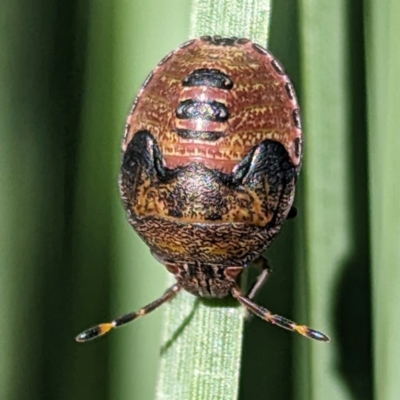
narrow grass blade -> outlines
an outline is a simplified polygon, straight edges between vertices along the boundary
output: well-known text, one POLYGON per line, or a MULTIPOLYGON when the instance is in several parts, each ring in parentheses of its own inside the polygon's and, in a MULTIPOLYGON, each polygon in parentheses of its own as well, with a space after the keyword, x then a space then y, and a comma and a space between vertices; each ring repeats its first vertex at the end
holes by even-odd
MULTIPOLYGON (((183 292, 167 306, 164 322, 160 369, 156 400, 178 399, 183 400, 232 400, 237 398, 241 355, 243 323, 244 312, 232 299, 211 301, 203 301, 183 292)), ((190 36, 195 37, 208 34, 218 34, 224 36, 247 37, 264 45, 267 41, 269 22, 270 1, 241 1, 223 0, 211 1, 193 1, 190 36)))
POLYGON ((269 33, 271 6, 271 0, 239 0, 225 1, 221 0, 217 1, 211 0, 193 0, 191 19, 191 37, 197 37, 205 34, 209 35, 234 36, 249 38, 255 42, 263 45, 267 44, 269 33))

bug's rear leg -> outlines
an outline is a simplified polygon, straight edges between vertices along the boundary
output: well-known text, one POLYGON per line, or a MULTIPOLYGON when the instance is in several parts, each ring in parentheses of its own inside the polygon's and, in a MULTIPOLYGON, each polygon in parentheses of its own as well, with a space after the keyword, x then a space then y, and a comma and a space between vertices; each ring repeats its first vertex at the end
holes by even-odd
POLYGON ((264 256, 260 255, 256 260, 254 260, 252 264, 261 270, 261 271, 253 285, 251 287, 246 297, 252 300, 256 295, 262 287, 263 287, 272 271, 269 265, 268 261, 264 256))

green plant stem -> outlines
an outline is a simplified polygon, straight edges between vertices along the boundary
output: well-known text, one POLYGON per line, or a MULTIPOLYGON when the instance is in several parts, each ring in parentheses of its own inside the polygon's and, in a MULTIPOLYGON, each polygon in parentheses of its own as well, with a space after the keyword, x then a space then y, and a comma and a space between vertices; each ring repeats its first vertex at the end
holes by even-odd
MULTIPOLYGON (((158 400, 176 399, 185 400, 231 400, 237 399, 241 354, 244 312, 232 299, 222 300, 204 301, 182 291, 166 308, 164 319, 163 335, 159 376, 156 398, 158 400)), ((270 0, 249 1, 229 0, 196 0, 193 2, 190 37, 216 34, 227 36, 247 37, 265 46, 267 42, 270 12, 270 0)))

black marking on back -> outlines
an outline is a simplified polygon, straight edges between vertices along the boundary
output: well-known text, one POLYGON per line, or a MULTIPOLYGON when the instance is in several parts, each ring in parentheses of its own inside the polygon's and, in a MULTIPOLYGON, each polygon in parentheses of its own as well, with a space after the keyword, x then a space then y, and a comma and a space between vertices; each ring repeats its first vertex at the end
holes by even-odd
POLYGON ((149 83, 153 77, 154 74, 153 71, 152 72, 151 71, 145 80, 142 85, 142 89, 144 89, 149 83))
POLYGON ((282 67, 277 60, 273 59, 271 62, 271 64, 274 69, 277 73, 281 75, 285 75, 285 73, 282 67))
POLYGON ((293 86, 290 82, 287 82, 285 85, 285 89, 290 100, 294 100, 295 96, 293 86))
POLYGON ((132 126, 128 123, 126 123, 124 132, 123 139, 124 139, 124 141, 127 136, 129 132, 130 126, 132 126))
POLYGON ((255 50, 259 53, 263 55, 269 55, 269 52, 263 47, 255 43, 253 43, 252 46, 253 49, 255 50))
POLYGON ((250 42, 250 40, 246 38, 241 38, 237 40, 236 43, 242 45, 246 44, 250 42))
POLYGON ((265 174, 271 177, 279 175, 282 171, 289 170, 293 173, 295 173, 293 166, 288 153, 283 144, 269 139, 266 139, 259 145, 253 148, 236 167, 233 173, 233 181, 236 183, 244 184, 249 181, 251 181, 250 176, 256 174, 265 174))
POLYGON ((136 96, 136 97, 132 105, 130 110, 129 115, 132 115, 137 105, 139 100, 139 96, 136 96))
POLYGON ((233 85, 231 78, 220 70, 214 69, 202 68, 204 69, 198 69, 194 71, 184 78, 181 84, 185 87, 198 86, 205 86, 228 90, 232 89, 233 85))
POLYGON ((301 144, 302 146, 301 140, 298 136, 294 141, 294 148, 296 157, 299 158, 301 153, 301 144))
POLYGON ((158 64, 158 66, 160 66, 166 63, 173 55, 175 51, 172 51, 169 53, 163 58, 162 59, 158 64))
POLYGON ((182 218, 183 216, 183 215, 181 211, 176 209, 177 208, 172 208, 168 209, 168 215, 175 218, 182 218))
POLYGON ((301 129, 301 123, 299 109, 294 109, 292 113, 292 117, 295 125, 298 129, 301 129))
POLYGON ((219 35, 212 36, 206 35, 208 36, 203 36, 199 38, 204 42, 208 42, 210 44, 220 46, 235 46, 238 39, 237 37, 224 38, 219 35))
POLYGON ((186 129, 176 129, 175 131, 181 138, 186 139, 193 139, 207 141, 215 141, 225 136, 225 132, 211 131, 198 131, 186 129))
POLYGON ((204 218, 211 221, 217 220, 219 212, 227 207, 228 198, 223 194, 227 191, 220 189, 225 187, 236 192, 241 190, 241 186, 245 185, 252 191, 265 200, 261 204, 262 212, 266 215, 273 215, 272 219, 263 227, 267 229, 280 225, 288 214, 288 209, 291 205, 292 198, 297 172, 285 148, 281 143, 270 140, 265 140, 251 150, 232 174, 226 174, 219 170, 205 167, 202 163, 196 162, 170 169, 165 166, 162 155, 155 139, 149 131, 144 130, 136 132, 129 144, 123 158, 120 177, 120 186, 125 208, 129 210, 136 195, 137 187, 135 183, 138 179, 143 179, 143 173, 156 185, 174 182, 173 188, 162 198, 167 210, 172 210, 172 215, 178 218, 178 214, 173 211, 177 208, 177 198, 182 204, 178 209, 183 209, 193 200, 184 187, 188 177, 201 176, 198 182, 198 187, 189 190, 199 191, 196 195, 200 196, 205 210, 208 210, 204 218))
POLYGON ((121 172, 132 178, 135 177, 140 168, 144 168, 148 171, 154 172, 161 180, 165 177, 167 169, 164 166, 162 154, 152 134, 147 130, 140 130, 135 133, 130 141, 122 158, 121 172))
POLYGON ((185 48, 191 45, 195 42, 195 39, 191 39, 193 40, 189 40, 182 44, 179 48, 185 48))
POLYGON ((210 42, 212 38, 210 35, 204 35, 200 37, 200 40, 204 42, 210 42))
POLYGON ((210 121, 221 122, 225 122, 229 117, 229 113, 227 107, 223 103, 215 101, 206 101, 204 102, 191 99, 182 101, 178 105, 176 111, 176 117, 180 119, 202 119, 210 121))
POLYGON ((266 139, 251 150, 237 166, 231 176, 232 181, 236 186, 241 185, 249 186, 255 190, 261 185, 268 188, 268 197, 266 203, 262 205, 266 213, 273 213, 274 215, 268 226, 274 226, 281 223, 286 215, 289 204, 291 200, 291 195, 297 175, 296 170, 292 163, 286 148, 281 143, 266 139))

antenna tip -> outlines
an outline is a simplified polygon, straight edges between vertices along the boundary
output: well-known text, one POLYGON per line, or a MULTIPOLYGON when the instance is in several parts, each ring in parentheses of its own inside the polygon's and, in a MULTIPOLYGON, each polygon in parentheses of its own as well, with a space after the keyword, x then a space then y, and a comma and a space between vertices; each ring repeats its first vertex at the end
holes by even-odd
POLYGON ((302 335, 308 338, 316 340, 323 342, 330 342, 330 338, 326 335, 320 332, 306 326, 302 325, 303 326, 298 326, 294 329, 302 335))
POLYGON ((104 323, 88 329, 76 336, 75 340, 80 343, 81 343, 92 340, 105 334, 115 327, 112 323, 104 323))

